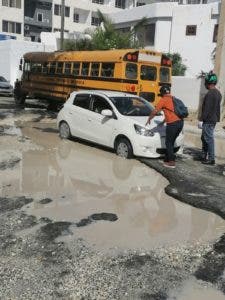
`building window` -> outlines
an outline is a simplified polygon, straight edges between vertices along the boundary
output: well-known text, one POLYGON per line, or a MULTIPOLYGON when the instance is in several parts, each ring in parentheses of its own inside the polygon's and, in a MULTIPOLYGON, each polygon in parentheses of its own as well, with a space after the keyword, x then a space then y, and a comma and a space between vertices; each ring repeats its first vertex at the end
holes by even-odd
POLYGON ((136 5, 137 7, 140 6, 146 5, 146 3, 142 2, 137 2, 136 5))
POLYGON ((125 9, 125 0, 115 0, 115 7, 125 9))
POLYGON ((91 25, 98 26, 100 26, 100 22, 101 23, 99 18, 97 17, 93 17, 92 15, 91 24, 91 25))
POLYGON ((13 7, 17 8, 21 8, 21 0, 2 0, 2 6, 13 7))
POLYGON ((75 13, 74 13, 73 17, 73 21, 76 23, 79 23, 79 14, 75 13))
MULTIPOLYGON (((55 4, 54 9, 54 14, 56 15, 61 16, 61 5, 55 4)), ((65 7, 65 17, 69 17, 70 15, 70 7, 66 6, 65 7)))
POLYGON ((21 23, 14 22, 8 21, 3 20, 2 23, 2 27, 4 32, 13 33, 21 34, 21 23))
POLYGON ((217 42, 218 30, 218 25, 217 23, 214 27, 213 38, 213 42, 216 43, 217 42))
POLYGON ((188 4, 200 4, 201 2, 201 0, 188 0, 187 3, 188 4))
MULTIPOLYGON (((57 28, 55 28, 54 27, 53 32, 61 32, 61 29, 57 28)), ((64 30, 64 33, 68 33, 70 31, 68 30, 64 30)))
POLYGON ((92 3, 103 4, 104 4, 104 0, 92 0, 92 3))
POLYGON ((191 36, 189 35, 195 36, 197 31, 197 26, 195 25, 187 25, 186 28, 186 35, 191 36))
POLYGON ((70 15, 70 7, 66 6, 65 9, 65 17, 69 17, 70 15))
POLYGON ((37 20, 40 22, 44 21, 43 20, 43 14, 42 13, 38 13, 37 16, 37 20))

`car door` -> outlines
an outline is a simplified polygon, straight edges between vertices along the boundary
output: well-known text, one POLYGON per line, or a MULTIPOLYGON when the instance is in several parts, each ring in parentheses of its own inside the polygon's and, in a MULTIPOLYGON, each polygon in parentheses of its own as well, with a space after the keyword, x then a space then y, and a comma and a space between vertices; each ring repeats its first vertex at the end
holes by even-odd
POLYGON ((107 109, 113 111, 113 109, 109 102, 104 98, 102 96, 96 95, 92 95, 91 98, 91 110, 92 108, 91 120, 89 124, 91 125, 91 133, 92 135, 91 140, 95 142, 106 146, 113 147, 113 135, 117 130, 116 125, 117 127, 118 121, 115 117, 108 117, 104 116, 101 114, 102 110, 107 109))
POLYGON ((90 109, 91 95, 88 93, 79 93, 75 95, 73 102, 70 108, 69 114, 70 118, 70 124, 72 135, 73 135, 80 138, 89 140, 90 136, 90 128, 89 121, 90 123, 89 117, 90 109))

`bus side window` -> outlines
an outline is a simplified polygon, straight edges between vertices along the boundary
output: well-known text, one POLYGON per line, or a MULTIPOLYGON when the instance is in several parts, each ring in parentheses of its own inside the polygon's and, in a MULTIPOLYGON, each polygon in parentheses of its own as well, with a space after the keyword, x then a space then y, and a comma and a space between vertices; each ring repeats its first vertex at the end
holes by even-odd
POLYGON ((80 73, 80 63, 74 62, 73 64, 72 73, 74 76, 78 76, 80 73))
POLYGON ((137 64, 131 63, 127 63, 126 66, 125 74, 126 78, 131 79, 136 79, 137 77, 137 64))
POLYGON ((104 77, 114 77, 114 70, 115 64, 113 63, 102 63, 101 76, 104 77))
POLYGON ((86 76, 88 76, 89 71, 89 67, 90 63, 82 63, 81 75, 86 76))
POLYGON ((70 75, 71 73, 71 63, 65 63, 64 73, 67 75, 70 75))
POLYGON ((157 76, 157 71, 156 67, 144 65, 142 65, 141 68, 141 80, 146 80, 155 81, 157 76))
POLYGON ((49 73, 51 74, 55 74, 56 68, 56 62, 51 62, 49 66, 49 73))
POLYGON ((89 75, 96 77, 100 76, 99 75, 99 73, 100 63, 92 63, 91 66, 91 74, 89 75))
POLYGON ((59 62, 57 63, 56 72, 58 74, 62 74, 63 72, 63 62, 59 62))

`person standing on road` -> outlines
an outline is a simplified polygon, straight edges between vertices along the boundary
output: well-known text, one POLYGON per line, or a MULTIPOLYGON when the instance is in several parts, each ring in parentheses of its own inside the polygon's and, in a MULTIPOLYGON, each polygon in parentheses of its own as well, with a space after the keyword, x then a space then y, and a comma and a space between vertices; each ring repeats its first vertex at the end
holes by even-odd
POLYGON ((201 137, 202 143, 202 163, 208 165, 215 165, 215 156, 214 135, 214 131, 216 123, 220 121, 220 105, 222 97, 221 93, 216 87, 217 81, 217 77, 215 73, 209 72, 205 78, 205 87, 209 90, 205 96, 203 101, 201 114, 200 121, 202 121, 202 133, 201 137))
POLYGON ((171 168, 175 168, 175 163, 174 144, 176 139, 182 130, 184 125, 183 120, 176 115, 174 111, 174 107, 172 95, 170 93, 170 87, 165 85, 163 85, 160 89, 160 93, 162 97, 158 103, 155 108, 151 113, 147 120, 146 125, 150 124, 152 118, 161 110, 163 110, 165 117, 164 123, 165 121, 166 123, 166 138, 165 142, 166 148, 166 153, 164 161, 164 166, 167 167, 171 168))

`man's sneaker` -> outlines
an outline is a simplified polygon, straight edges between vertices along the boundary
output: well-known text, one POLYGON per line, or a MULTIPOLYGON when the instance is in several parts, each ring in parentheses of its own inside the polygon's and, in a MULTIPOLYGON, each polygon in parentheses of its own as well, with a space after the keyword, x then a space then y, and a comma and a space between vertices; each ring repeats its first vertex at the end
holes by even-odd
POLYGON ((201 163, 207 165, 215 165, 215 160, 204 160, 206 161, 202 161, 201 163))
POLYGON ((164 164, 164 167, 173 168, 173 170, 176 166, 175 165, 175 161, 167 161, 169 162, 164 162, 163 166, 164 164))

